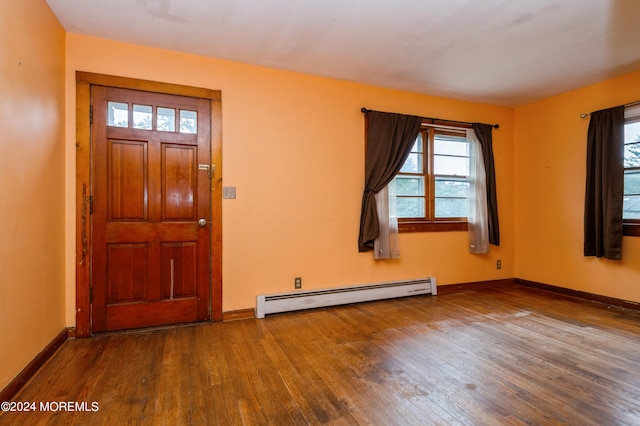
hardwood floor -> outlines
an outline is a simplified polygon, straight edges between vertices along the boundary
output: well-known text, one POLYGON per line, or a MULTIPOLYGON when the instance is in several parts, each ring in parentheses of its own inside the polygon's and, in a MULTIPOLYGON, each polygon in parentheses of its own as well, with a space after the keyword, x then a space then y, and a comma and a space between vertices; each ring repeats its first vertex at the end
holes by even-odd
POLYGON ((68 341, 13 401, 37 403, 36 412, 0 414, 0 424, 76 424, 297 425, 316 424, 431 425, 559 424, 576 425, 640 425, 640 313, 519 286, 435 296, 423 296, 270 316, 263 320, 248 320, 106 335, 68 341), (90 412, 68 412, 51 403, 48 411, 40 409, 41 403, 77 402, 80 408, 100 408, 90 412))

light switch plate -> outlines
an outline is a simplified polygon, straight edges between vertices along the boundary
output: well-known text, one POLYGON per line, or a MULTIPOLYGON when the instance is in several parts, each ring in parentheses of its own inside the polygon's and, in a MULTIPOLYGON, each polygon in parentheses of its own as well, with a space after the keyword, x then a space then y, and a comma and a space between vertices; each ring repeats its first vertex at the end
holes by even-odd
POLYGON ((226 199, 236 199, 236 187, 228 186, 230 187, 223 187, 223 198, 226 199))

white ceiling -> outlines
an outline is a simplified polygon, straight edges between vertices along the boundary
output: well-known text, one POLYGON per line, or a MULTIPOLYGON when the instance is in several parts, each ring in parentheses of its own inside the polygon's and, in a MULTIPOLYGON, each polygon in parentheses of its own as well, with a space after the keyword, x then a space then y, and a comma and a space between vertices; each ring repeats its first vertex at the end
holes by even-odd
POLYGON ((640 69, 640 0, 46 0, 65 28, 70 32, 346 80, 452 98, 509 106, 518 106, 632 71, 640 69))

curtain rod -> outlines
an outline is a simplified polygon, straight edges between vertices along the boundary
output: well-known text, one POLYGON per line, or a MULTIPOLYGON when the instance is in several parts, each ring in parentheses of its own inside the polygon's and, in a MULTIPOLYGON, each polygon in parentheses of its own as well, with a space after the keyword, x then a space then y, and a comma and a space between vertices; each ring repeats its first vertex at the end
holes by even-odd
MULTIPOLYGON (((636 101, 626 104, 625 104, 621 106, 628 107, 638 105, 640 105, 640 101, 636 101)), ((580 118, 584 118, 583 119, 591 115, 591 113, 582 113, 581 115, 580 113, 580 118)))
MULTIPOLYGON (((425 117, 421 117, 424 119, 434 121, 440 121, 452 123, 457 123, 469 125, 472 125, 473 123, 454 120, 450 120, 437 118, 425 117)), ((367 107, 362 107, 361 110, 362 113, 368 113, 374 111, 366 108, 367 107)), ((493 124, 492 127, 496 129, 500 128, 499 124, 493 124)))

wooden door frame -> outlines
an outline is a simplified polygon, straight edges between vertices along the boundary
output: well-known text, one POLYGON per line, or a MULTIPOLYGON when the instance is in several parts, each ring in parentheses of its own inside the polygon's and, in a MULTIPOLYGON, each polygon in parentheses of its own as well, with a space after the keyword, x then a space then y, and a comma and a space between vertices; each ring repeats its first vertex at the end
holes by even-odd
POLYGON ((211 183, 212 192, 211 247, 211 321, 222 321, 222 262, 221 258, 222 244, 222 220, 221 209, 222 187, 222 126, 221 91, 215 90, 122 77, 77 71, 76 76, 76 322, 75 337, 88 337, 91 333, 90 278, 91 234, 90 202, 91 188, 91 86, 96 85, 138 90, 207 99, 211 101, 211 160, 215 167, 214 177, 211 183), (214 202, 217 197, 221 202, 214 202))

